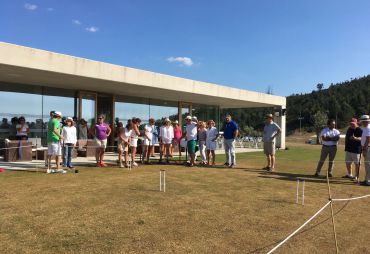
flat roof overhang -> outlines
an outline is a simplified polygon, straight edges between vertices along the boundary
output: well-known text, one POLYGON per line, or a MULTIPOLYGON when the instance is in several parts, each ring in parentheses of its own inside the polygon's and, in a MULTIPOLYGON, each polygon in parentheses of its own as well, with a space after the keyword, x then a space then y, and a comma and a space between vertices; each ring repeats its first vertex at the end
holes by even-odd
POLYGON ((263 107, 286 106, 286 98, 262 93, 228 87, 166 75, 142 70, 74 57, 62 54, 0 42, 0 82, 27 84, 79 90, 92 91, 120 95, 124 95, 172 101, 182 101, 210 105, 216 105, 222 108, 240 108, 263 107))

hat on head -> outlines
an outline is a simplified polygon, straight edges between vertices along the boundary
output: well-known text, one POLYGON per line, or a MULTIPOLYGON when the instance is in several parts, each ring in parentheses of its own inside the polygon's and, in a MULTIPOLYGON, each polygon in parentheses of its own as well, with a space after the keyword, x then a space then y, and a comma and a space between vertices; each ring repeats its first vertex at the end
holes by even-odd
POLYGON ((192 119, 194 121, 198 121, 197 117, 195 116, 193 116, 192 119))
POLYGON ((70 121, 73 122, 73 118, 72 117, 68 117, 67 116, 66 121, 70 121))
POLYGON ((61 118, 62 114, 60 111, 55 111, 54 114, 54 115, 59 116, 60 116, 61 118))
POLYGON ((167 118, 166 117, 165 122, 171 122, 169 118, 167 118))
POLYGON ((358 123, 357 119, 356 118, 352 118, 350 122, 352 124, 353 124, 357 125, 358 123))
POLYGON ((266 113, 265 118, 273 118, 273 115, 271 114, 267 114, 266 113))
POLYGON ((192 117, 189 115, 184 119, 188 120, 192 120, 192 117))
POLYGON ((175 119, 174 124, 178 124, 179 123, 177 119, 176 121, 175 119))
POLYGON ((362 115, 359 120, 361 121, 359 122, 370 122, 370 118, 369 115, 362 115))

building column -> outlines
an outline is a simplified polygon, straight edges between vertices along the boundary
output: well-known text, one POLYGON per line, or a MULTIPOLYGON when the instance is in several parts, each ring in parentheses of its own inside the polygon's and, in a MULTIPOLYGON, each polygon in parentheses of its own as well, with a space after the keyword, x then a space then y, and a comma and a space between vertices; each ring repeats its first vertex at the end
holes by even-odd
POLYGON ((286 147, 285 141, 286 135, 286 107, 284 106, 280 106, 275 108, 274 121, 279 125, 281 129, 281 133, 276 139, 276 146, 279 147, 281 148, 279 149, 285 149, 286 147))

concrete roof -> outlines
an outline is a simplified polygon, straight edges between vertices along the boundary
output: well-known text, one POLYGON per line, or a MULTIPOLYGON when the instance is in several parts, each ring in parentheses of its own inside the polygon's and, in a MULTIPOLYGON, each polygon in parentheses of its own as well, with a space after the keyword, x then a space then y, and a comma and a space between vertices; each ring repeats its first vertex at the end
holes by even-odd
POLYGON ((32 48, 1 42, 0 43, 0 82, 7 82, 65 88, 77 90, 95 91, 120 95, 126 95, 174 101, 185 101, 210 105, 217 105, 224 108, 236 108, 286 106, 286 98, 284 97, 255 92, 223 86, 166 75, 112 64, 85 59, 57 53, 32 48))

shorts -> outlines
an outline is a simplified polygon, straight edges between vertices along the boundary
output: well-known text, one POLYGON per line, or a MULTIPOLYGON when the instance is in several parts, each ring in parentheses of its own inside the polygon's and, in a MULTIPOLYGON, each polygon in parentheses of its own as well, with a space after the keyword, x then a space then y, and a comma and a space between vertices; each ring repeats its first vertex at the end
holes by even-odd
POLYGON ((128 142, 122 141, 118 141, 118 147, 117 145, 118 151, 128 152, 129 145, 128 142))
POLYGON ((147 146, 152 146, 153 145, 152 140, 150 142, 148 139, 144 139, 144 145, 147 146))
POLYGON ((96 144, 96 148, 101 148, 106 149, 107 145, 107 139, 101 140, 100 140, 96 138, 95 140, 96 144))
POLYGON ((138 139, 136 138, 131 138, 130 146, 133 147, 137 147, 138 145, 137 146, 138 142, 138 139))
POLYGON ((216 143, 215 141, 207 140, 206 143, 206 150, 216 150, 216 143))
POLYGON ((61 156, 62 154, 62 146, 60 142, 55 142, 51 143, 48 143, 48 155, 51 156, 61 156))
POLYGON ((169 139, 166 140, 164 139, 163 138, 161 143, 165 145, 167 145, 172 144, 172 140, 167 140, 169 139))
POLYGON ((264 154, 267 155, 275 155, 275 142, 264 142, 264 154))
POLYGON ((195 154, 196 152, 196 142, 197 144, 196 140, 189 140, 188 142, 187 140, 187 145, 188 153, 191 154, 195 154))
POLYGON ((345 162, 348 163, 352 163, 352 162, 357 165, 360 163, 360 154, 348 152, 346 150, 345 155, 345 162))

